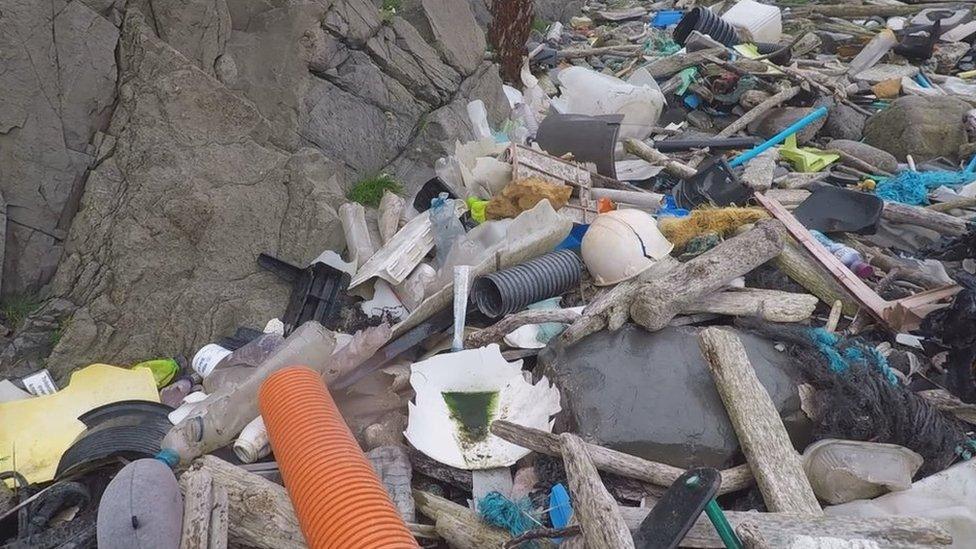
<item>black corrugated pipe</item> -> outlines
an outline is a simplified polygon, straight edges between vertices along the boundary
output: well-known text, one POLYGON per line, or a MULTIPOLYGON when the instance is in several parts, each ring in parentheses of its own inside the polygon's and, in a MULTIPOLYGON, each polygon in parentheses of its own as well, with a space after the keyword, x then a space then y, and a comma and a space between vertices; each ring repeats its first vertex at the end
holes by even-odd
POLYGON ((516 266, 480 277, 473 284, 473 299, 480 311, 488 317, 495 318, 520 310, 530 304, 559 295, 579 284, 583 266, 580 258, 571 250, 561 250, 546 254, 516 266))
POLYGON ((696 7, 685 14, 674 29, 673 38, 678 45, 683 45, 691 33, 696 30, 703 34, 707 35, 726 46, 730 47, 739 44, 739 39, 734 28, 709 9, 701 7, 696 7))

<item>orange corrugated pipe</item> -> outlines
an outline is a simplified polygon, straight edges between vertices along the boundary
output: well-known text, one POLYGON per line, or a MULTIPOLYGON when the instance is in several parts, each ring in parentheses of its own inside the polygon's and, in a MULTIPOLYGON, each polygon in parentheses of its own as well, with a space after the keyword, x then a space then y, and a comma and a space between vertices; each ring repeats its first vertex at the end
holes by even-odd
POLYGON ((394 549, 419 547, 391 501, 370 463, 349 430, 319 374, 306 367, 290 367, 281 370, 269 377, 262 386, 259 395, 260 410, 268 431, 270 442, 304 536, 311 549, 394 549))

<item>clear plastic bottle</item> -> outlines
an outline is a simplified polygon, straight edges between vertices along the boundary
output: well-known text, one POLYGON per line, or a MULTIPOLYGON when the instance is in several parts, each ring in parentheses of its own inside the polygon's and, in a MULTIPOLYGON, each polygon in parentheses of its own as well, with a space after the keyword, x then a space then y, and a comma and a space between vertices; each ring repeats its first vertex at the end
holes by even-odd
POLYGON ((440 270, 446 263, 449 254, 455 242, 466 234, 464 229, 456 214, 454 200, 449 198, 447 193, 442 193, 432 200, 429 214, 435 243, 435 265, 440 270))
POLYGON ((843 244, 832 241, 831 239, 818 231, 810 231, 813 236, 829 251, 847 267, 858 276, 862 278, 868 278, 874 274, 874 269, 867 263, 863 260, 863 256, 856 250, 843 244))
POLYGON ((164 438, 160 447, 169 455, 176 455, 181 463, 187 463, 193 459, 229 444, 244 427, 258 416, 258 392, 263 382, 274 372, 293 365, 306 365, 321 372, 332 363, 332 356, 336 343, 334 333, 312 320, 302 325, 291 334, 276 351, 258 366, 249 368, 249 375, 234 386, 224 385, 196 405, 164 438))
POLYGON ((201 349, 193 359, 193 369, 203 376, 203 384, 205 391, 209 394, 224 386, 234 386, 245 379, 283 344, 285 340, 281 335, 274 333, 268 333, 260 336, 232 352, 212 344, 201 349), (219 356, 220 360, 211 365, 212 359, 219 356))

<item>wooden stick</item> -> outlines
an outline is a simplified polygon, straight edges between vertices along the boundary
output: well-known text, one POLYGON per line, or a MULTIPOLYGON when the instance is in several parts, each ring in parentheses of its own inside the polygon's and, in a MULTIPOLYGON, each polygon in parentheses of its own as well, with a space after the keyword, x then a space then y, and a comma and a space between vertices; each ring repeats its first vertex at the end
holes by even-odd
POLYGON ((744 288, 742 289, 717 292, 704 297, 683 307, 682 314, 710 313, 734 316, 755 316, 771 322, 800 322, 809 318, 813 313, 819 300, 816 296, 764 289, 744 288))
POLYGON ((892 174, 873 165, 845 151, 837 149, 824 150, 826 153, 835 154, 841 157, 842 162, 869 174, 878 175, 891 176, 892 174))
POLYGON ((651 332, 660 330, 689 304, 727 285, 729 281, 749 272, 779 254, 783 247, 783 225, 777 221, 764 220, 757 223, 754 229, 725 241, 714 248, 668 272, 664 277, 641 286, 630 310, 633 320, 651 332))
POLYGON ((518 546, 525 542, 537 539, 546 539, 559 538, 579 535, 582 531, 578 524, 564 528, 542 528, 531 530, 508 541, 503 546, 504 549, 510 549, 518 546))
POLYGON ((709 56, 720 57, 724 57, 728 56, 728 50, 724 48, 712 48, 689 53, 671 55, 657 60, 644 67, 650 74, 653 78, 661 78, 668 77, 689 67, 700 64, 706 60, 709 56))
MULTIPOLYGON (((668 487, 685 472, 683 469, 652 461, 597 445, 584 443, 588 453, 597 469, 663 487, 668 487)), ((559 436, 545 431, 522 426, 503 420, 496 420, 490 427, 492 434, 519 446, 544 454, 557 457, 561 455, 561 444, 559 436)), ((741 490, 752 485, 753 479, 750 469, 746 464, 721 471, 722 479, 719 495, 741 490)))
POLYGON ((650 163, 655 164, 663 165, 665 171, 674 176, 682 179, 686 179, 692 177, 697 174, 697 170, 681 162, 674 160, 643 142, 632 138, 624 139, 624 147, 626 151, 650 163))
POLYGON ((180 545, 181 549, 208 549, 210 545, 210 530, 213 507, 212 476, 206 471, 190 471, 181 476, 180 483, 184 491, 184 511, 181 541, 180 545))
POLYGON ((464 344, 466 349, 477 348, 503 340, 506 335, 525 325, 552 322, 570 324, 579 319, 580 313, 567 309, 558 309, 554 310, 527 310, 509 315, 491 326, 468 335, 464 344))
POLYGON ((828 332, 835 332, 838 326, 843 310, 843 304, 841 300, 836 300, 832 306, 824 329, 828 332))
POLYGON ((892 202, 886 202, 882 214, 882 218, 888 221, 920 226, 944 234, 952 236, 959 236, 966 233, 969 225, 967 221, 953 216, 929 209, 892 202))
POLYGON ((638 54, 642 49, 643 45, 621 45, 617 46, 613 46, 579 49, 569 49, 558 52, 557 57, 560 59, 573 59, 597 55, 610 54, 619 54, 623 56, 628 56, 638 54))
POLYGON ((821 509, 802 467, 799 455, 793 447, 781 418, 768 393, 759 381, 739 338, 731 331, 710 327, 699 332, 700 346, 744 453, 756 477, 757 483, 768 508, 772 511, 820 514, 821 509))
POLYGON ((574 515, 578 517, 587 547, 594 548, 634 548, 633 538, 618 509, 618 505, 603 484, 582 440, 570 433, 561 434, 562 454, 570 492, 573 499, 574 515))
POLYGON ((736 120, 717 134, 715 138, 722 138, 729 137, 748 126, 752 122, 772 109, 789 100, 796 96, 801 89, 797 86, 792 86, 779 92, 765 100, 736 120))
POLYGON ((976 206, 976 197, 967 197, 951 201, 933 204, 926 206, 926 209, 943 213, 947 213, 952 210, 957 209, 967 209, 976 206))

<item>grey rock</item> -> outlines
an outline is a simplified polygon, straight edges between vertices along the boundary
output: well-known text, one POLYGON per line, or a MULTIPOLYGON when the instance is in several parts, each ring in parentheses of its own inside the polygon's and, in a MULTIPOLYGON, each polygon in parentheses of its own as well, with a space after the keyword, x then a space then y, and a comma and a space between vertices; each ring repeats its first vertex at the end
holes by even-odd
MULTIPOLYGON (((770 138, 797 121, 813 112, 814 108, 798 107, 779 107, 772 109, 749 125, 748 129, 750 134, 770 138)), ((802 145, 812 140, 825 122, 825 118, 820 118, 809 125, 797 134, 797 142, 802 145)))
POLYGON ((968 141, 964 125, 964 117, 971 108, 968 103, 954 97, 933 97, 907 96, 895 100, 889 108, 869 118, 865 126, 864 135, 865 142, 892 154, 902 162, 910 153, 916 161, 923 161, 940 156, 955 157, 960 146, 968 141))
POLYGON ((0 351, 0 368, 3 372, 3 377, 20 378, 45 367, 45 358, 49 355, 75 308, 71 302, 63 299, 51 299, 44 303, 38 310, 31 313, 9 343, 0 351))
POLYGON ((568 23, 570 18, 580 14, 584 3, 582 0, 533 0, 535 17, 547 21, 560 21, 564 23, 568 23))
POLYGON ((65 255, 52 284, 52 292, 77 307, 48 362, 53 375, 63 379, 72 368, 96 361, 126 364, 149 357, 186 355, 240 325, 259 325, 282 312, 290 289, 257 266, 255 259, 260 252, 270 252, 291 263, 304 264, 324 249, 341 246, 341 233, 334 207, 342 193, 342 168, 315 151, 288 152, 272 145, 269 123, 252 104, 233 93, 155 35, 136 10, 128 12, 120 45, 122 87, 119 105, 108 132, 118 140, 111 154, 89 175, 88 188, 65 247, 65 255))
POLYGON ((224 0, 150 0, 152 13, 155 20, 155 28, 161 38, 193 61, 208 74, 214 74, 215 61, 222 54, 231 30, 231 19, 229 10, 224 0))
MULTIPOLYGON (((652 334, 632 323, 616 331, 600 331, 567 348, 558 350, 547 349, 540 357, 544 374, 550 376, 562 393, 563 408, 569 418, 568 428, 595 443, 649 459, 685 468, 700 466, 722 467, 728 465, 738 450, 738 441, 700 350, 695 329, 670 327, 652 334)), ((775 350, 769 341, 741 332, 740 337, 758 377, 782 415, 789 419, 799 410, 799 399, 788 355, 775 350)))
MULTIPOLYGON (((84 184, 84 175, 92 160, 88 143, 93 134, 107 125, 115 99, 117 29, 84 2, 9 0, 0 9, 0 51, 3 58, 0 81, 0 190, 8 203, 4 261, 2 272, 4 294, 36 293, 47 283, 55 271, 63 240, 84 184)), ((109 5, 95 4, 97 8, 108 9, 109 5)))
POLYGON ((423 38, 434 45, 447 62, 451 66, 462 74, 469 75, 480 66, 484 58, 486 43, 483 30, 479 27, 469 4, 458 0, 411 0, 404 5, 403 17, 416 28, 423 38))
POLYGON ((898 165, 898 161, 894 156, 887 152, 867 144, 855 141, 840 139, 836 139, 829 142, 826 148, 840 150, 871 164, 876 167, 889 172, 896 172, 898 165))
POLYGON ((826 122, 821 130, 821 134, 835 139, 852 140, 856 141, 862 138, 864 125, 866 121, 867 117, 846 104, 838 103, 830 107, 826 122))
POLYGON ((360 48, 382 28, 383 22, 379 12, 376 7, 367 0, 346 0, 333 3, 323 22, 323 26, 332 33, 343 38, 351 47, 360 48))
POLYGON ((394 17, 392 24, 381 28, 379 32, 366 43, 366 50, 381 69, 397 80, 412 93, 435 106, 443 105, 454 94, 461 82, 461 76, 441 60, 438 54, 409 23, 398 17, 394 17))

